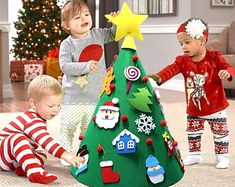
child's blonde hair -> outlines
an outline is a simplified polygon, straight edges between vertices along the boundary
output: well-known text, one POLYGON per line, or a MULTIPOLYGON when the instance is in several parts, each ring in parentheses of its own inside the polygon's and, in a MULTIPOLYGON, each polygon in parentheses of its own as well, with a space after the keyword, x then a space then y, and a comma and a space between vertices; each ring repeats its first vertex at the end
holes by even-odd
POLYGON ((28 98, 31 99, 31 98, 37 101, 41 101, 39 100, 44 96, 50 96, 52 95, 59 96, 63 94, 63 90, 61 84, 54 78, 48 75, 39 75, 29 83, 28 90, 28 98))
MULTIPOLYGON (((63 8, 61 10, 61 22, 64 22, 68 24, 69 21, 77 14, 81 11, 82 7, 84 7, 84 6, 88 8, 87 2, 84 0, 68 0, 65 4, 63 8)), ((63 27, 63 26, 62 24, 62 28, 66 33, 70 34, 70 31, 63 27)))

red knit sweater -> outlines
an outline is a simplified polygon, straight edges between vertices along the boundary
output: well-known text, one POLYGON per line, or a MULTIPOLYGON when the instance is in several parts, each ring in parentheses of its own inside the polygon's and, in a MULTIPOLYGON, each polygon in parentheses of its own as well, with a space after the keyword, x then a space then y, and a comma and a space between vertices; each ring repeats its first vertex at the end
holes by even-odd
POLYGON ((226 70, 230 73, 231 77, 229 79, 230 82, 235 75, 235 72, 231 65, 228 64, 218 51, 213 51, 207 50, 206 54, 203 60, 196 62, 191 59, 187 55, 177 56, 173 64, 169 65, 161 71, 157 73, 161 78, 163 83, 170 79, 174 76, 180 73, 183 75, 184 79, 186 97, 187 107, 187 114, 194 116, 202 116, 209 115, 222 110, 228 107, 229 103, 227 102, 226 97, 222 83, 221 79, 219 78, 218 73, 221 70, 226 70))

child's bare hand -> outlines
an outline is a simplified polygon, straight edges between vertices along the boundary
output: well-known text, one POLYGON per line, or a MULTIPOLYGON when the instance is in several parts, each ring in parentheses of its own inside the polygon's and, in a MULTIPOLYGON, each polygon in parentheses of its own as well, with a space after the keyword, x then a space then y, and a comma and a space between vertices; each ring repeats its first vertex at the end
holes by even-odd
POLYGON ((67 152, 64 152, 61 156, 61 158, 68 162, 75 167, 79 167, 81 163, 82 164, 83 163, 83 159, 82 158, 71 154, 67 152))
POLYGON ((78 167, 83 163, 83 159, 82 158, 77 156, 73 156, 72 158, 72 162, 71 163, 74 167, 78 167))
POLYGON ((119 15, 119 11, 115 12, 111 12, 110 15, 114 17, 118 15, 119 15))
POLYGON ((220 79, 226 79, 226 80, 230 78, 230 76, 231 76, 229 72, 225 70, 221 70, 218 72, 218 77, 219 75, 220 79))
MULTIPOLYGON (((110 15, 113 17, 117 17, 115 16, 119 15, 119 11, 115 12, 110 12, 110 15)), ((108 22, 111 22, 109 19, 108 22)))
POLYGON ((151 74, 147 75, 147 76, 153 79, 156 83, 161 84, 162 80, 161 80, 160 76, 159 76, 156 74, 151 74))
POLYGON ((93 61, 90 66, 90 72, 95 72, 93 73, 98 72, 98 66, 97 68, 98 61, 93 61))

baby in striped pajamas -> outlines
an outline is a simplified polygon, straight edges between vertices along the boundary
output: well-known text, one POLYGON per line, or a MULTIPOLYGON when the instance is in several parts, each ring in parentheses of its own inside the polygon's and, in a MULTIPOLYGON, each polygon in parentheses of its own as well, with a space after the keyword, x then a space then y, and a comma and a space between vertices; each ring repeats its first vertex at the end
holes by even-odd
POLYGON ((79 166, 81 162, 81 158, 71 154, 67 151, 51 137, 47 129, 47 125, 46 121, 51 119, 59 113, 63 95, 62 88, 59 82, 55 79, 46 75, 40 75, 30 82, 28 89, 28 97, 31 108, 27 111, 17 117, 5 126, 0 132, 0 170, 6 171, 15 170, 16 174, 20 176, 26 176, 30 182, 46 184, 55 181, 57 177, 47 172, 44 168, 44 164, 47 157, 46 152, 58 158, 64 159, 73 166, 79 166), (43 149, 38 149, 39 146, 43 149))

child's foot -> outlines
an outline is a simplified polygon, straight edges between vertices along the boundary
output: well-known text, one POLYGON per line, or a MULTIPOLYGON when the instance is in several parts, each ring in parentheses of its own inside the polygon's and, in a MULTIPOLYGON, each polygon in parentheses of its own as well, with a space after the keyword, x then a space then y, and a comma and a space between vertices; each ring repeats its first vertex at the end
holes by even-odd
POLYGON ((63 159, 60 159, 60 161, 63 166, 70 167, 72 165, 63 159))
POLYGON ((201 155, 188 155, 188 157, 187 158, 183 160, 184 165, 186 166, 200 163, 202 162, 202 159, 201 155))
POLYGON ((44 171, 42 175, 40 172, 30 174, 28 177, 29 181, 31 182, 43 184, 47 184, 56 180, 57 178, 56 176, 48 173, 49 172, 44 171))
POLYGON ((222 155, 216 155, 216 159, 217 163, 216 168, 219 169, 227 169, 229 166, 229 159, 227 155, 226 156, 222 155))
POLYGON ((15 169, 15 173, 19 176, 26 176, 25 170, 24 172, 21 166, 19 166, 15 169))

